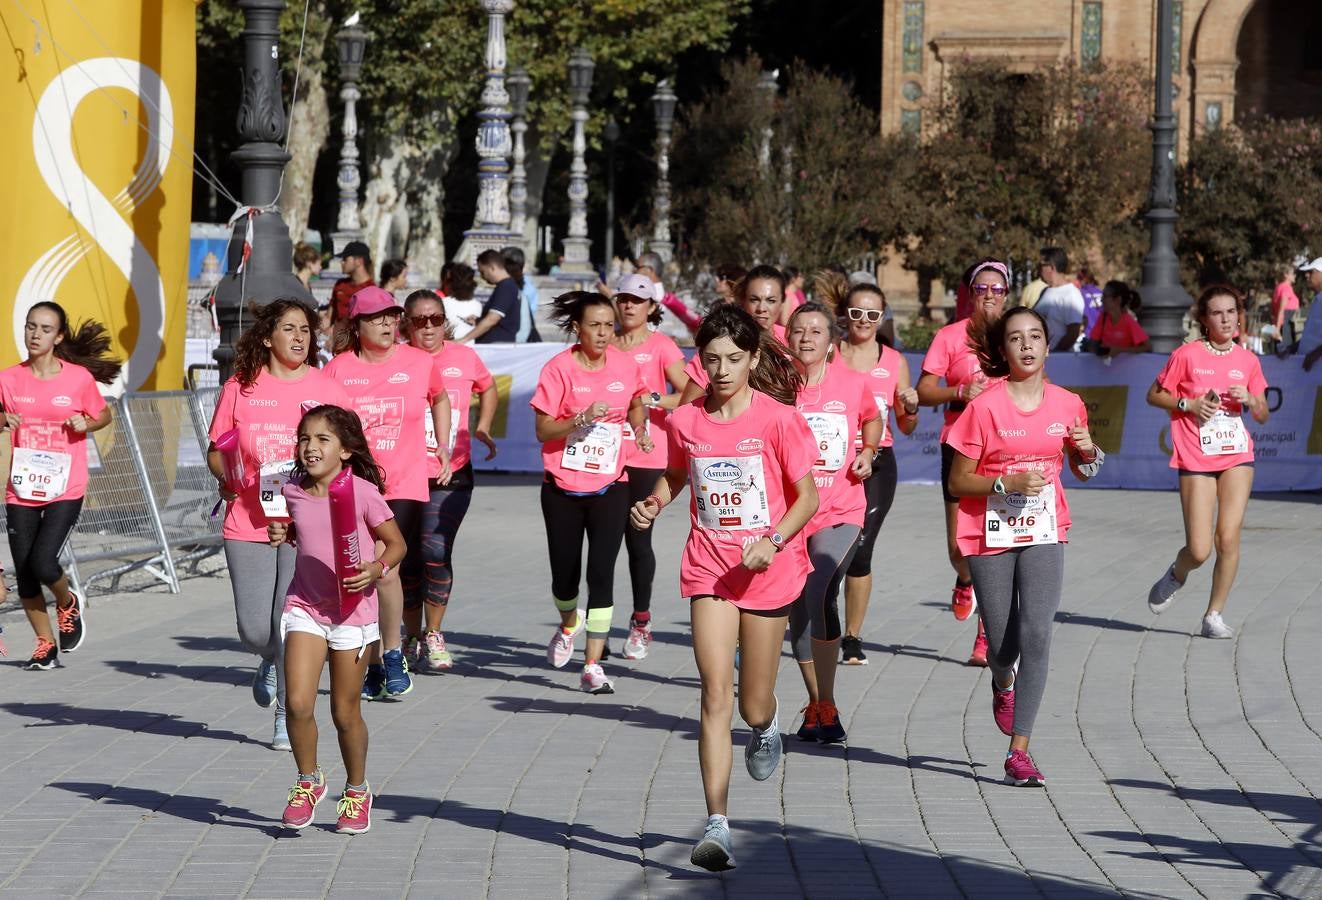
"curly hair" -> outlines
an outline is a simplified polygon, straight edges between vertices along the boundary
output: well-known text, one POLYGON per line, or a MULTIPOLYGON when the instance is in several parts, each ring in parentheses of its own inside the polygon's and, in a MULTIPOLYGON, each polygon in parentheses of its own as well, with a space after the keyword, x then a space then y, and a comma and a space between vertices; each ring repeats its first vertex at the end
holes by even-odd
POLYGON ((53 353, 58 359, 86 368, 97 382, 109 384, 117 378, 122 368, 122 362, 110 355, 110 336, 104 324, 86 319, 71 329, 67 314, 61 305, 53 301, 40 301, 29 308, 28 315, 38 309, 47 309, 58 317, 58 332, 62 340, 54 346, 53 353))
POLYGON ((317 313, 300 300, 293 298, 279 298, 263 306, 252 303, 248 309, 254 318, 252 325, 241 335, 235 346, 234 375, 240 387, 246 389, 252 386, 270 360, 270 349, 264 342, 271 338, 284 315, 294 309, 306 316, 310 331, 306 360, 309 365, 316 366, 319 360, 314 345, 318 328, 317 313))

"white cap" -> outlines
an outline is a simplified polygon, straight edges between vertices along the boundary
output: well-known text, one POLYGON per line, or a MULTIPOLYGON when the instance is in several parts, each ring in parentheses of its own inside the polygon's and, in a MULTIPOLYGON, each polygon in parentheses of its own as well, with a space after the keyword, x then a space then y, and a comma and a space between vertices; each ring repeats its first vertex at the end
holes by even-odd
POLYGON ((1301 272, 1318 271, 1322 271, 1322 257, 1318 257, 1307 263, 1299 266, 1298 269, 1301 272))

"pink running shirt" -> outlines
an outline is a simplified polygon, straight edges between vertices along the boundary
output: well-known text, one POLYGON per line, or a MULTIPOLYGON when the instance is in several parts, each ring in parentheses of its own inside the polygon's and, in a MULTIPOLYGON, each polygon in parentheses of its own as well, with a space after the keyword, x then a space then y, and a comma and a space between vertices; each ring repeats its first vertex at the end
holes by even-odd
POLYGON ((360 418, 373 458, 385 473, 386 499, 428 500, 428 495, 425 436, 425 411, 444 388, 442 377, 430 354, 405 344, 397 344, 384 362, 371 365, 349 350, 338 355, 324 368, 325 374, 343 386, 360 418))
POLYGON ((263 367, 252 385, 244 390, 233 376, 222 386, 208 436, 212 442, 233 428, 239 429, 239 445, 247 483, 236 500, 228 504, 222 530, 223 539, 266 543, 268 520, 260 504, 260 470, 263 464, 293 461, 297 453, 297 427, 305 410, 321 404, 353 409, 343 388, 317 368, 309 367, 301 378, 288 380, 274 377, 263 367))
POLYGON ((839 524, 863 525, 866 501, 863 485, 849 470, 857 455, 853 439, 865 422, 877 419, 879 412, 865 376, 840 363, 827 364, 821 384, 801 387, 797 400, 797 408, 813 432, 817 453, 813 468, 814 481, 819 494, 819 508, 803 531, 810 536, 823 529, 839 524))
POLYGON ((1219 394, 1224 412, 1233 419, 1240 420, 1246 436, 1246 449, 1243 453, 1209 454, 1203 452, 1201 427, 1195 415, 1172 410, 1170 428, 1172 452, 1170 467, 1197 472, 1217 472, 1254 461, 1254 446, 1251 434, 1242 425, 1243 406, 1230 397, 1228 390, 1231 385, 1241 385, 1254 395, 1262 395, 1268 387, 1258 357, 1237 344, 1225 355, 1214 354, 1203 340, 1197 340, 1183 345, 1173 352, 1156 380, 1162 388, 1178 398, 1192 398, 1204 396, 1211 390, 1219 394))
MULTIPOLYGON (((632 357, 637 363, 646 391, 664 395, 668 392, 668 382, 665 372, 666 368, 683 359, 683 355, 673 340, 660 332, 652 332, 647 340, 636 346, 622 352, 632 357)), ((628 448, 626 465, 654 469, 664 469, 668 453, 668 442, 666 425, 667 411, 653 406, 648 412, 648 433, 654 444, 653 452, 649 454, 642 451, 634 444, 628 448)))
MULTIPOLYGON (((879 447, 893 447, 894 434, 889 421, 897 402, 899 368, 904 359, 896 349, 880 344, 880 351, 877 364, 866 373, 862 373, 866 378, 867 385, 883 422, 883 434, 879 447)), ((856 448, 862 448, 861 430, 855 437, 856 448)), ((848 365, 837 355, 838 365, 848 369, 848 365)))
MULTIPOLYGON (((1056 487, 1057 540, 1064 543, 1071 523, 1068 504, 1060 477, 1068 444, 1067 437, 1076 417, 1087 427, 1087 409, 1076 394, 1053 384, 1045 384, 1043 398, 1037 409, 1026 413, 1017 408, 1001 381, 975 398, 950 429, 946 441, 955 451, 976 461, 975 474, 991 477, 1037 471, 1056 487)), ((984 531, 987 497, 960 497, 957 518, 957 544, 962 555, 995 555, 1007 548, 987 547, 984 531)))
MULTIPOLYGON (((363 626, 378 621, 378 596, 374 585, 364 590, 362 600, 346 618, 341 616, 339 586, 335 573, 334 549, 329 500, 326 496, 311 496, 299 485, 290 482, 282 489, 295 527, 294 542, 297 553, 294 574, 285 599, 284 610, 303 609, 317 622, 327 625, 363 626)), ((354 476, 356 510, 359 517, 358 538, 364 561, 373 561, 375 543, 371 529, 394 517, 385 499, 370 481, 354 476)))
POLYGON ((36 378, 27 362, 0 371, 0 404, 6 412, 21 415, 23 423, 11 431, 13 446, 35 450, 46 450, 69 454, 69 472, 65 491, 49 500, 31 500, 18 497, 14 492, 12 483, 7 477, 5 503, 36 508, 57 500, 74 500, 84 497, 88 481, 88 434, 75 432, 62 423, 79 412, 90 420, 98 417, 107 405, 87 368, 63 360, 57 376, 48 380, 36 378))
MULTIPOLYGON (((458 471, 470 462, 472 439, 470 431, 469 413, 473 395, 484 391, 493 384, 492 376, 476 351, 467 345, 447 340, 432 358, 440 370, 451 405, 451 471, 458 471)), ((439 478, 440 462, 432 448, 428 453, 427 474, 429 479, 439 478)))
MULTIPOLYGON (((923 361, 922 372, 944 378, 947 386, 954 388, 977 381, 988 382, 997 380, 988 378, 982 371, 975 353, 968 345, 968 328, 972 319, 964 319, 938 329, 923 361)), ((948 405, 944 413, 944 423, 940 436, 941 442, 945 442, 951 426, 960 417, 961 409, 951 410, 948 405)))
POLYGON ((755 390, 749 408, 733 420, 719 420, 705 412, 703 397, 672 412, 670 419, 669 469, 685 469, 689 475, 691 529, 680 564, 680 594, 689 598, 708 595, 720 597, 743 609, 768 610, 784 608, 800 594, 810 569, 804 531, 794 536, 776 556, 768 569, 756 574, 741 566, 744 545, 771 534, 789 509, 786 497, 795 482, 811 473, 817 450, 813 435, 798 412, 755 390))
POLYGON ((1138 346, 1148 340, 1148 336, 1131 313, 1127 310, 1122 312, 1119 320, 1114 322, 1103 312, 1098 318, 1089 338, 1111 348, 1126 348, 1138 346))

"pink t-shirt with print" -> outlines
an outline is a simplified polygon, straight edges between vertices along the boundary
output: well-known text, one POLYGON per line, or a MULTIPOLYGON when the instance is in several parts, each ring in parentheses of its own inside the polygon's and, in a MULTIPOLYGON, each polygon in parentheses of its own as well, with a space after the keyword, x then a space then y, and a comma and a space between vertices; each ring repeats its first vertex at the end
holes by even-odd
POLYGON ((799 391, 796 406, 813 432, 817 453, 813 468, 814 481, 819 495, 819 508, 805 529, 807 535, 840 524, 863 525, 866 501, 863 485, 850 471, 857 453, 853 438, 865 422, 877 419, 879 412, 865 376, 839 363, 827 364, 821 384, 806 385, 799 391))
POLYGON ((325 368, 325 374, 344 387, 362 424, 373 458, 384 469, 387 499, 428 500, 425 424, 425 411, 444 388, 441 372, 428 353, 405 344, 397 344, 384 362, 368 363, 351 351, 338 354, 325 368))
MULTIPOLYGON (((671 338, 659 332, 652 332, 645 342, 621 352, 631 356, 638 365, 646 391, 664 395, 668 393, 668 381, 665 370, 676 362, 683 361, 683 354, 671 338)), ((629 449, 626 465, 643 468, 662 469, 666 463, 668 452, 668 443, 666 425, 667 411, 656 406, 648 410, 649 435, 655 447, 651 453, 645 453, 634 444, 629 449)))
POLYGON ((12 482, 7 478, 5 503, 37 508, 55 500, 74 500, 84 497, 88 481, 88 434, 74 431, 64 424, 72 415, 81 414, 90 420, 98 417, 107 405, 87 368, 61 360, 61 369, 53 379, 38 379, 25 362, 0 371, 0 402, 5 412, 22 416, 22 424, 10 431, 14 447, 66 453, 70 456, 68 479, 65 490, 57 496, 44 500, 22 499, 15 494, 12 482))
POLYGON ((235 378, 229 378, 222 387, 209 431, 209 438, 213 442, 229 430, 238 428, 239 446, 247 482, 236 500, 228 504, 222 530, 223 539, 262 542, 267 542, 267 519, 260 502, 260 472, 262 465, 295 460, 297 452, 297 427, 305 410, 320 405, 333 405, 352 410, 348 396, 341 386, 318 369, 309 367, 299 379, 276 378, 263 368, 252 385, 243 389, 235 378))
POLYGON ((669 469, 688 471, 691 527, 680 565, 681 596, 718 596, 744 609, 765 610, 782 608, 799 596, 811 567, 802 530, 776 554, 769 568, 756 574, 741 565, 744 545, 771 535, 786 513, 793 484, 811 472, 817 452, 814 436, 798 411, 754 390, 749 407, 733 420, 720 420, 706 413, 703 397, 675 410, 670 417, 669 469))
MULTIPOLYGON (((328 496, 310 496, 300 485, 288 483, 283 491, 294 526, 294 541, 297 552, 294 575, 285 597, 284 611, 299 607, 321 624, 361 626, 378 621, 378 598, 374 585, 365 590, 359 604, 346 616, 342 614, 338 579, 335 572, 335 551, 328 496)), ((365 548, 363 560, 372 561, 375 542, 371 529, 394 517, 384 497, 371 482, 355 476, 353 480, 356 511, 359 519, 358 531, 359 547, 365 548)))
POLYGON ((1254 461, 1254 443, 1242 421, 1244 406, 1230 397, 1229 388, 1235 384, 1244 387, 1253 395, 1262 395, 1268 387, 1258 357, 1237 344, 1225 355, 1214 354, 1202 339, 1183 345, 1173 352, 1157 379, 1161 387, 1178 398, 1202 397, 1214 390, 1220 397, 1222 410, 1231 418, 1239 420, 1246 436, 1246 449, 1243 453, 1209 454, 1203 452, 1202 427, 1195 415, 1172 410, 1170 428, 1172 452, 1170 467, 1199 472, 1216 472, 1254 461))
MULTIPOLYGON (((1023 412, 1014 403, 1002 381, 989 388, 972 401, 950 429, 946 441, 955 451, 976 461, 975 473, 987 477, 1004 476, 1036 471, 1056 487, 1057 540, 1065 543, 1071 522, 1068 505, 1060 476, 1068 443, 1068 435, 1077 417, 1086 428, 1088 422, 1086 407, 1076 394, 1050 383, 1045 384, 1042 402, 1032 412, 1023 412)), ((1007 548, 987 547, 984 533, 987 497, 960 497, 957 518, 957 544, 962 555, 993 555, 1007 548)))
POLYGON ((1089 337, 1109 348, 1126 348, 1138 346, 1148 340, 1148 336, 1131 313, 1127 310, 1122 312, 1120 318, 1113 322, 1104 311, 1099 317, 1089 337))
MULTIPOLYGON (((492 376, 476 351, 467 345, 447 340, 432 358, 440 371, 451 406, 451 436, 452 440, 451 469, 456 472, 470 462, 472 438, 469 428, 469 412, 473 394, 483 392, 493 384, 492 376)), ((428 454, 427 469, 428 478, 434 479, 440 476, 440 461, 431 447, 428 454)))
MULTIPOLYGON (((613 347, 605 349, 603 369, 590 371, 580 366, 574 355, 577 344, 551 358, 543 367, 530 405, 534 410, 558 419, 566 419, 600 401, 608 404, 609 412, 590 426, 577 429, 568 437, 543 443, 541 456, 544 468, 562 490, 573 492, 596 492, 623 478, 628 449, 626 438, 627 414, 631 401, 647 391, 637 364, 631 356, 613 347)), ((664 465, 664 458, 658 457, 658 466, 664 465)))
MULTIPOLYGON (((898 377, 903 358, 899 352, 892 348, 884 345, 879 345, 880 351, 877 364, 867 371, 862 373, 865 377, 868 388, 883 421, 883 435, 878 447, 892 447, 894 440, 893 430, 890 424, 890 418, 895 408, 898 390, 898 377)), ((862 436, 861 431, 856 434, 856 447, 861 448, 862 436)), ((837 364, 848 369, 844 360, 837 355, 837 364)))
MULTIPOLYGON (((968 345, 968 328, 972 319, 964 319, 942 328, 936 333, 923 361, 922 371, 943 378, 949 388, 955 388, 975 382, 991 383, 997 380, 988 378, 982 371, 975 353, 968 345)), ((944 415, 944 423, 940 436, 940 441, 945 442, 951 426, 960 416, 961 410, 957 409, 953 411, 947 406, 944 415)))

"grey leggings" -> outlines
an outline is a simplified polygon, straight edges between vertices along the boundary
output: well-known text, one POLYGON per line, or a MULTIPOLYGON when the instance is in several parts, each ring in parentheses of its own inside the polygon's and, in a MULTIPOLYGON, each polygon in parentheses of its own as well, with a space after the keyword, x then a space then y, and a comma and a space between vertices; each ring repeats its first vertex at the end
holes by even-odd
POLYGON ((997 681, 1003 683, 1018 659, 1019 667, 1015 682, 1014 734, 1029 737, 1044 693, 1048 671, 1050 643, 1055 614, 1059 606, 1063 586, 1064 544, 1029 546, 992 555, 968 556, 981 618, 988 643, 988 663, 997 681))
POLYGON ((790 641, 797 661, 803 663, 812 661, 812 641, 835 641, 841 637, 841 625, 838 611, 837 596, 840 581, 856 549, 861 528, 856 525, 839 524, 819 530, 806 540, 812 568, 801 594, 790 608, 789 623, 790 641))
POLYGON ((288 542, 275 549, 265 543, 225 539, 224 546, 234 598, 238 637, 250 651, 275 664, 277 673, 277 714, 284 712, 285 703, 284 650, 280 627, 285 597, 294 573, 296 551, 288 542))

